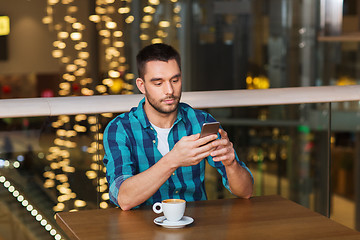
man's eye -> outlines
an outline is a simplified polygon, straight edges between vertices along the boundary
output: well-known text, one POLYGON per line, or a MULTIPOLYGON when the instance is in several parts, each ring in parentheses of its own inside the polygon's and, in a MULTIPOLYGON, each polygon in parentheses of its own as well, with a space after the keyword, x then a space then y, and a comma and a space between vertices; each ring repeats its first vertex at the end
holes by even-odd
POLYGON ((160 86, 161 84, 161 82, 155 82, 154 85, 156 86, 160 86))
POLYGON ((172 80, 174 82, 178 82, 180 80, 177 78, 172 80))

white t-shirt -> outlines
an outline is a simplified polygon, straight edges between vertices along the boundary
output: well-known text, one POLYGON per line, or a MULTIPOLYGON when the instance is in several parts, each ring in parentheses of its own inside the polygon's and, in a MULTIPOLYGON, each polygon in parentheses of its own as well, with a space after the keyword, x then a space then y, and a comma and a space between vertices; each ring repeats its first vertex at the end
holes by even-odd
POLYGON ((163 156, 167 154, 169 151, 168 136, 171 129, 172 128, 160 128, 151 123, 151 124, 157 133, 158 143, 157 147, 159 151, 163 156))

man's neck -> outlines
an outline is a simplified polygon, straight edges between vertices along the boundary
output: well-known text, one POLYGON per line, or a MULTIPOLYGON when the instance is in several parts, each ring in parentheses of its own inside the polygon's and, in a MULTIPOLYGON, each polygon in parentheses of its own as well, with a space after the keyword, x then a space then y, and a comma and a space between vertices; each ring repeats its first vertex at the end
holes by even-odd
POLYGON ((145 103, 144 106, 144 110, 146 114, 147 117, 151 123, 160 128, 171 128, 173 125, 177 117, 177 110, 171 113, 161 113, 156 110, 151 106, 150 105, 145 103))

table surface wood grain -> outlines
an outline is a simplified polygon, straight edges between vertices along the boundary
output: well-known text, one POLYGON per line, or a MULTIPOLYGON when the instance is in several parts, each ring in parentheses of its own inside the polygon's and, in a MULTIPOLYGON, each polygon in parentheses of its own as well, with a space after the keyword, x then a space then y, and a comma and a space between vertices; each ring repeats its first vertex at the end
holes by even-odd
POLYGON ((56 221, 71 239, 101 240, 120 239, 158 239, 162 240, 213 239, 249 239, 253 240, 290 239, 305 240, 312 239, 333 240, 360 239, 360 233, 323 216, 291 201, 278 196, 260 196, 249 199, 227 199, 191 202, 187 202, 185 215, 194 218, 194 223, 180 229, 167 229, 157 225, 153 221, 158 215, 153 212, 150 207, 127 211, 123 211, 119 208, 84 210, 76 212, 61 212, 56 214, 56 221))

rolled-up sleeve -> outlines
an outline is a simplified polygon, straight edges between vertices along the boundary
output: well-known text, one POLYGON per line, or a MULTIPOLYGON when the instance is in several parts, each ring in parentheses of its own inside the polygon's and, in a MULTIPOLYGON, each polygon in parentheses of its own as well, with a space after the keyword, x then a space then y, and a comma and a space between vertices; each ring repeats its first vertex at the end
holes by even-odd
POLYGON ((119 189, 122 183, 128 178, 134 175, 133 162, 131 158, 131 150, 126 132, 122 124, 117 121, 113 121, 109 123, 104 132, 103 142, 104 146, 105 153, 103 161, 106 168, 106 176, 109 186, 109 197, 111 202, 118 206, 118 197, 119 189))

